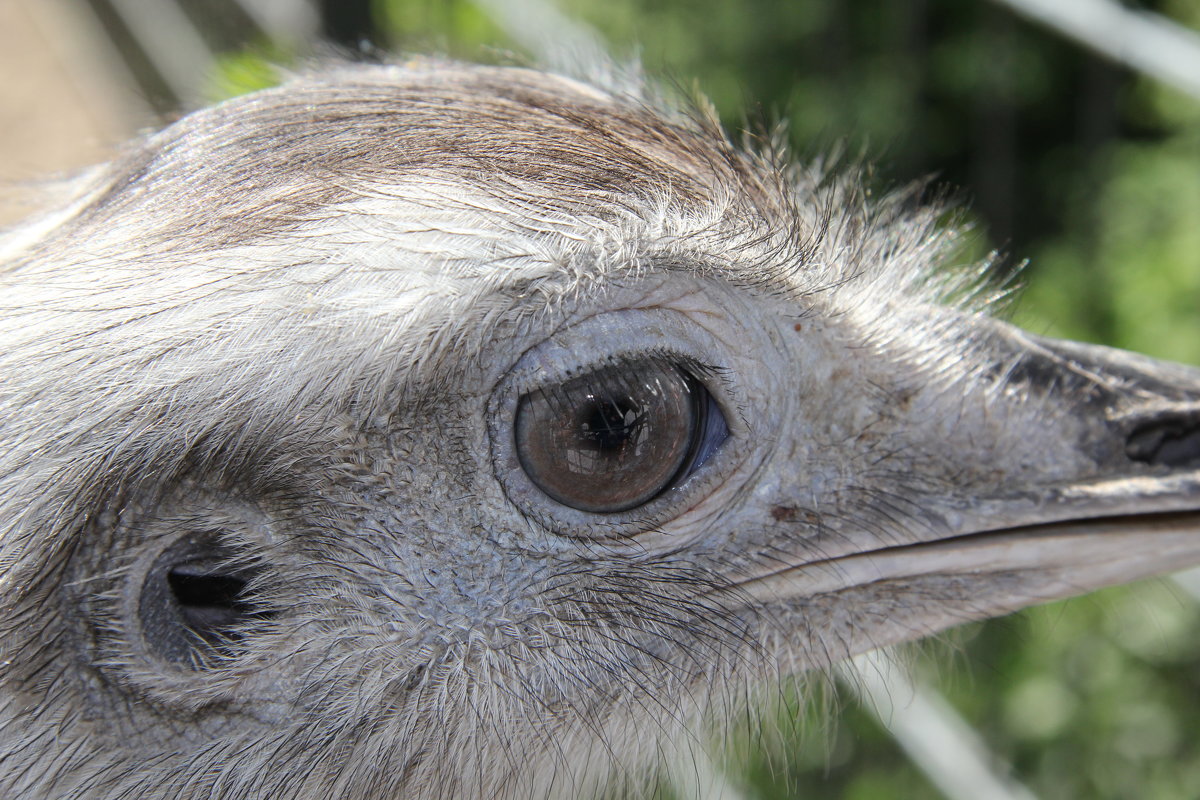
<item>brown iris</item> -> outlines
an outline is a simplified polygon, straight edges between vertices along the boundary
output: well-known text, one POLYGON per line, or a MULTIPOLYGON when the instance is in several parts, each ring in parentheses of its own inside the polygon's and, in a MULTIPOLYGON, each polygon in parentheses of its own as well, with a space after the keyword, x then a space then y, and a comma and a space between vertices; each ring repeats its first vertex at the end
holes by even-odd
POLYGON ((637 508, 670 487, 694 458, 699 422, 705 413, 707 393, 695 380, 675 365, 646 361, 627 366, 606 367, 548 389, 532 392, 520 398, 516 416, 515 434, 518 457, 527 476, 549 497, 572 508, 593 513, 612 513, 637 508))

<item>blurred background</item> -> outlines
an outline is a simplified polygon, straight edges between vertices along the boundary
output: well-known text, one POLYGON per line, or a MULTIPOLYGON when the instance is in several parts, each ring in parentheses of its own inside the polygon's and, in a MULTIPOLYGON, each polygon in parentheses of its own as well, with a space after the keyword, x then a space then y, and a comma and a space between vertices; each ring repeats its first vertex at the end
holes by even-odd
MULTIPOLYGON (((989 0, 557 0, 562 21, 525 2, 490 0, 0 0, 0 222, 26 214, 46 179, 101 160, 122 140, 197 106, 278 81, 279 68, 331 51, 371 61, 410 51, 516 64, 530 62, 525 32, 562 23, 592 34, 620 58, 638 56, 649 74, 710 97, 731 131, 764 131, 781 121, 799 159, 841 147, 875 165, 870 178, 881 189, 931 177, 964 207, 975 231, 966 259, 997 250, 1004 254, 997 280, 1028 259, 1018 281, 1024 287, 1002 312, 1033 331, 1105 343, 1200 364, 1200 101, 1143 70, 1123 66, 1068 35, 989 0)), ((891 683, 885 690, 899 709, 916 693, 965 722, 998 784, 956 795, 905 753, 915 733, 890 732, 901 712, 860 696, 862 681, 844 681, 832 704, 826 691, 783 697, 772 721, 715 755, 716 792, 729 800, 777 798, 1192 798, 1200 796, 1200 608, 1183 584, 1160 579, 963 628, 912 653, 914 685, 891 683)), ((1198 0, 1144 0, 1123 8, 1184 32, 1200 28, 1198 0)), ((682 794, 664 778, 662 797, 682 794)))

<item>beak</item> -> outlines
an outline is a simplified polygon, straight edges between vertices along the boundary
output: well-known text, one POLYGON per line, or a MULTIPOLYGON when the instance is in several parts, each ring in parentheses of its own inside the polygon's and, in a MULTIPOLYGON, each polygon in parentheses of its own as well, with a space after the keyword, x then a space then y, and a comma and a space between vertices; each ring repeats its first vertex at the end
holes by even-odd
MULTIPOLYGON (((969 375, 950 388, 922 388, 904 409, 895 403, 884 445, 873 448, 902 460, 886 473, 922 477, 872 508, 873 488, 865 483, 844 494, 864 498, 859 509, 819 507, 802 515, 811 523, 808 533, 793 529, 783 536, 788 559, 750 574, 737 586, 761 606, 858 594, 890 584, 894 591, 946 591, 945 598, 961 598, 960 611, 881 638, 894 641, 922 635, 955 622, 1000 614, 1030 605, 1200 563, 1200 370, 1104 347, 1038 338, 1005 323, 980 317, 960 317, 953 322, 953 354, 936 358, 939 374, 969 375)), ((873 374, 872 386, 899 372, 895 362, 873 374)), ((799 482, 789 490, 802 497, 804 488, 799 482)))

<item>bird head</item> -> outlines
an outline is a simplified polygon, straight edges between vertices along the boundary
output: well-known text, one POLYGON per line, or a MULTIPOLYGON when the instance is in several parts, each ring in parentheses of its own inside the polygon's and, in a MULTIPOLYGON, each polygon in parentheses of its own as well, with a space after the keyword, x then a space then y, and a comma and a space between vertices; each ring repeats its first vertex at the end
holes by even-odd
POLYGON ((850 174, 732 145, 712 120, 536 71, 421 62, 405 66, 337 68, 198 112, 139 142, 82 182, 70 204, 7 235, 0 274, 0 738, 0 794, 30 798, 254 798, 522 797, 583 792, 613 770, 631 772, 699 722, 724 719, 751 688, 953 625, 1200 561, 1200 371, 1105 348, 1038 338, 985 315, 976 268, 950 269, 959 233, 912 191, 874 197, 850 174))

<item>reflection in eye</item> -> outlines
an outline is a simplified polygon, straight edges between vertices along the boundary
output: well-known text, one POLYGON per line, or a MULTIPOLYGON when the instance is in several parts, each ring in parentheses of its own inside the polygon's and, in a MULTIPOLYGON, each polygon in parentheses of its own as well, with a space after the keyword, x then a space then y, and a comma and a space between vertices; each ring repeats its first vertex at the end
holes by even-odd
POLYGON ((725 419, 712 396, 698 380, 677 365, 645 359, 631 364, 605 367, 563 383, 521 396, 515 422, 516 448, 522 467, 533 483, 557 502, 588 513, 613 513, 637 508, 687 480, 720 446, 729 434, 725 419))

